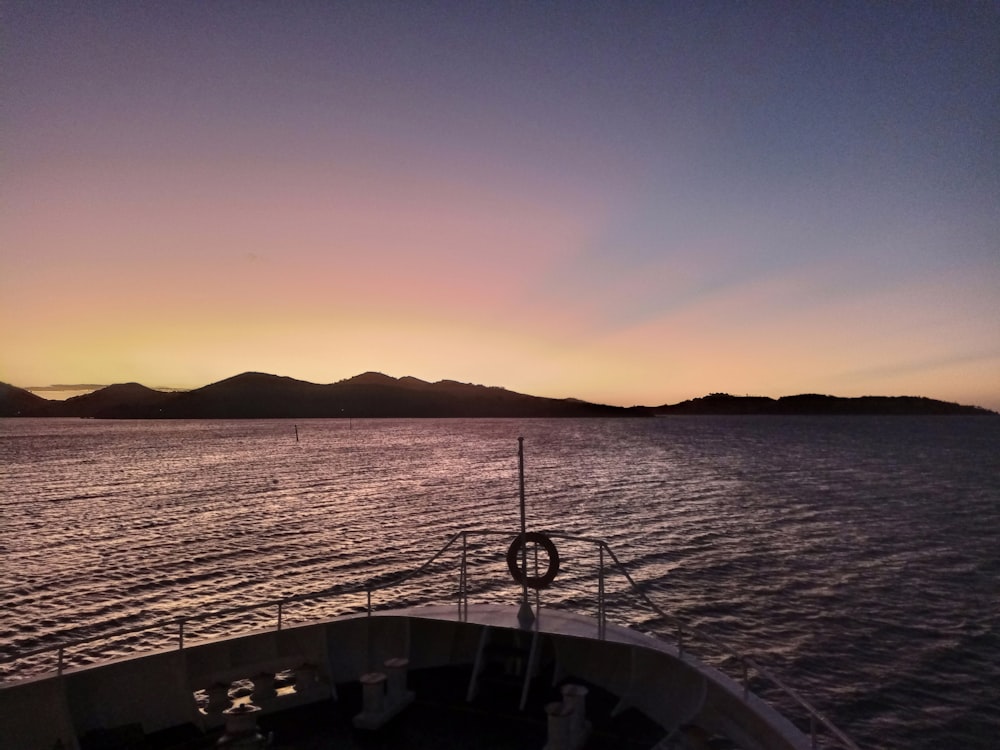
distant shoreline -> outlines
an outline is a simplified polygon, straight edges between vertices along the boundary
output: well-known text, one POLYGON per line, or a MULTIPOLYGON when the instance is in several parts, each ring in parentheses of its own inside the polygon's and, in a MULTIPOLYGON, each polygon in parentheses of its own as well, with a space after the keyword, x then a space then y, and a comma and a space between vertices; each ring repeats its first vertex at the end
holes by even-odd
POLYGON ((410 377, 400 378, 369 372, 326 386, 264 373, 246 373, 190 391, 160 391, 135 383, 113 385, 64 400, 49 400, 21 388, 0 383, 0 417, 71 417, 111 419, 416 418, 484 418, 639 417, 690 415, 739 415, 1000 416, 985 408, 911 396, 879 396, 841 397, 818 394, 804 394, 777 398, 716 393, 670 405, 622 407, 596 404, 575 399, 553 399, 522 394, 497 387, 446 381, 431 383, 410 377))

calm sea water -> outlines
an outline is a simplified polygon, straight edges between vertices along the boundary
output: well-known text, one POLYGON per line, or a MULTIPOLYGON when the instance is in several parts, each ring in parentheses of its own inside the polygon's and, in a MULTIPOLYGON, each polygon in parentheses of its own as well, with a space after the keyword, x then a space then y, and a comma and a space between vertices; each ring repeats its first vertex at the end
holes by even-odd
MULTIPOLYGON (((516 437, 525 436, 529 526, 604 538, 660 606, 754 657, 795 687, 864 746, 883 748, 997 748, 1000 733, 1000 420, 988 418, 694 417, 639 420, 372 420, 115 422, 87 420, 0 420, 0 654, 5 655, 200 612, 359 582, 421 563, 460 528, 518 528, 516 437)), ((553 598, 589 607, 589 564, 568 549, 553 598)), ((491 562, 471 575, 475 596, 502 599, 518 593, 503 573, 503 541, 491 562)), ((647 630, 662 625, 621 587, 611 587, 615 618, 647 630)), ((357 595, 290 606, 288 620, 333 614, 361 606, 357 595)), ((175 631, 165 630, 109 640, 101 657, 166 643, 175 631)), ((253 625, 255 614, 189 624, 192 639, 253 625)), ((0 667, 1 678, 53 667, 36 657, 0 667)), ((451 594, 454 584, 397 593, 411 603, 451 594)))

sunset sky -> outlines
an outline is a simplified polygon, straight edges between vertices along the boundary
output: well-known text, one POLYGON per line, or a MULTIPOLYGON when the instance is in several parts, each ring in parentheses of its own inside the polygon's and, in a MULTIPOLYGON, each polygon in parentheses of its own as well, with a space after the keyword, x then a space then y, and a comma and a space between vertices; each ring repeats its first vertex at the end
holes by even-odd
POLYGON ((137 381, 152 387, 197 387, 252 369, 326 384, 366 371, 503 386, 521 392, 623 405, 671 403, 717 391, 744 394, 920 395, 1000 409, 1000 3, 776 2, 4 2, 0 7, 0 380, 22 387, 137 381))

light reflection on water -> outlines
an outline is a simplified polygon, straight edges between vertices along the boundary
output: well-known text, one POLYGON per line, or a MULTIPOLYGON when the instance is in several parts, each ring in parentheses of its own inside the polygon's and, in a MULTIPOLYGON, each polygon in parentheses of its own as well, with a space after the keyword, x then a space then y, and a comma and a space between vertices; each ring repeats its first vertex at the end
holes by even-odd
MULTIPOLYGON (((434 553, 460 528, 518 528, 516 437, 525 436, 529 514, 532 527, 604 538, 661 606, 757 658, 798 687, 864 744, 881 747, 989 747, 1000 728, 1000 553, 995 531, 1000 514, 1000 421, 986 418, 784 418, 769 417, 632 420, 427 420, 128 422, 81 420, 0 420, 0 592, 6 605, 0 620, 2 654, 163 620, 196 610, 213 610, 362 581, 412 568, 434 553)), ((593 601, 592 562, 565 548, 565 564, 552 596, 586 607, 593 601)), ((503 571, 503 542, 470 576, 479 599, 507 600, 518 593, 503 571)), ((284 615, 289 623, 362 608, 363 592, 335 599, 295 602, 284 615)), ((192 625, 191 638, 215 636, 275 617, 266 612, 214 618, 192 625)), ((608 594, 620 606, 616 618, 647 629, 659 624, 617 583, 608 594)), ((454 598, 455 581, 439 578, 400 590, 409 603, 454 598)), ((169 630, 117 638, 106 647, 112 655, 170 643, 177 635, 169 630)))

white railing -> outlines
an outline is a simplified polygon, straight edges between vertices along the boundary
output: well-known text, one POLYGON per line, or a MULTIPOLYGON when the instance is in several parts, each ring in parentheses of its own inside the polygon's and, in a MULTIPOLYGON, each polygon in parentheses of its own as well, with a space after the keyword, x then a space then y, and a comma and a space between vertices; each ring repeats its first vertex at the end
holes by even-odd
MULTIPOLYGON (((451 549, 459 547, 457 604, 459 621, 466 621, 470 597, 469 574, 470 539, 488 537, 513 537, 509 531, 485 530, 464 530, 454 534, 443 547, 416 569, 384 580, 334 586, 314 592, 303 593, 264 602, 196 613, 141 626, 133 626, 6 656, 0 656, 0 666, 55 652, 57 656, 56 672, 61 675, 66 667, 66 652, 73 652, 118 638, 155 630, 176 630, 177 649, 185 649, 186 625, 194 622, 271 609, 275 610, 274 628, 283 629, 286 609, 291 603, 364 594, 366 611, 369 615, 377 609, 373 601, 378 592, 420 578, 451 549)), ((773 686, 805 713, 813 746, 818 749, 821 737, 834 741, 834 746, 846 750, 859 750, 858 746, 805 698, 750 657, 737 652, 715 637, 687 624, 660 608, 644 591, 604 540, 556 532, 546 532, 549 537, 595 547, 597 562, 597 590, 594 602, 599 639, 604 639, 606 632, 608 601, 606 584, 610 575, 619 574, 627 581, 631 593, 639 598, 649 609, 670 626, 671 632, 655 631, 659 637, 675 641, 679 657, 683 659, 692 642, 710 645, 739 666, 739 674, 734 677, 743 686, 744 698, 748 697, 750 678, 755 676, 773 686)), ((535 590, 535 609, 541 606, 542 591, 535 590)), ((538 556, 536 547, 533 564, 536 574, 538 570, 538 556)))

